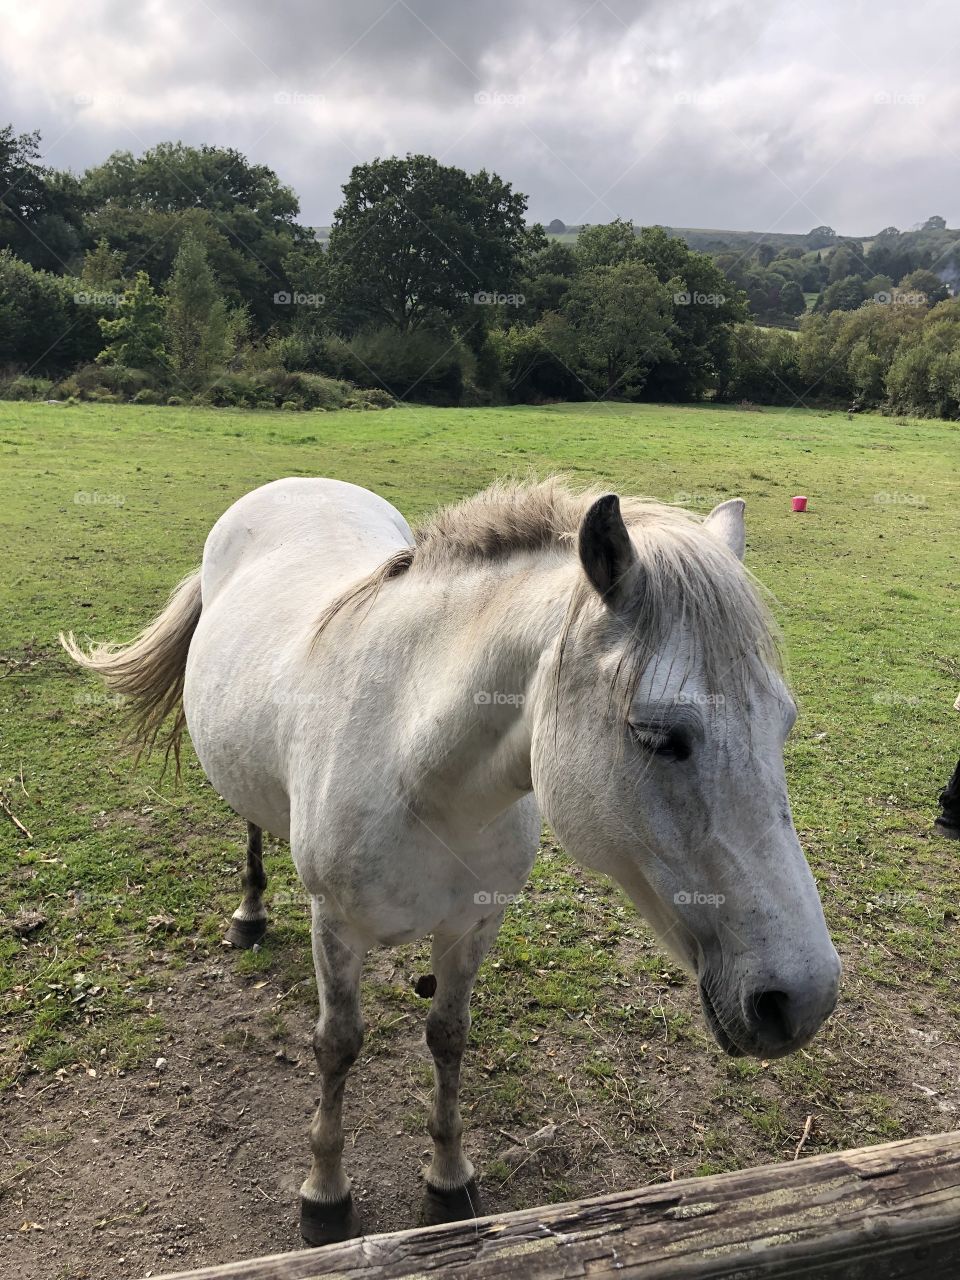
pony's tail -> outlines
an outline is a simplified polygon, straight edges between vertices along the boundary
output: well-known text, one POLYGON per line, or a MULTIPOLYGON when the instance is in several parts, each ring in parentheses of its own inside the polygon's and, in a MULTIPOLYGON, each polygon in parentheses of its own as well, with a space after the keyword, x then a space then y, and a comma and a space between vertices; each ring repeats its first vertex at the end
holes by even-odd
POLYGON ((129 645, 95 644, 88 651, 82 648, 71 633, 59 637, 64 649, 75 662, 101 676, 108 688, 126 698, 131 741, 138 749, 138 757, 149 754, 160 738, 167 759, 172 749, 179 775, 179 748, 185 725, 182 699, 187 653, 202 610, 200 573, 199 569, 185 578, 175 589, 162 612, 129 645), (161 737, 161 730, 172 712, 176 716, 161 737))

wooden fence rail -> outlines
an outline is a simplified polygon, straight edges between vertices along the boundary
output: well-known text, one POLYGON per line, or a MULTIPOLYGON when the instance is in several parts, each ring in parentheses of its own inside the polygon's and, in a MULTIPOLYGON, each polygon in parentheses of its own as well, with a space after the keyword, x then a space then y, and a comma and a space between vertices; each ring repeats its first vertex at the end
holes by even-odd
POLYGON ((776 1280, 956 1280, 960 1275, 960 1131, 723 1174, 662 1184, 571 1203, 536 1208, 462 1223, 372 1236, 340 1244, 182 1273, 167 1280, 386 1280, 448 1276, 463 1280, 558 1280, 583 1276, 595 1280, 674 1280, 679 1277, 776 1280))

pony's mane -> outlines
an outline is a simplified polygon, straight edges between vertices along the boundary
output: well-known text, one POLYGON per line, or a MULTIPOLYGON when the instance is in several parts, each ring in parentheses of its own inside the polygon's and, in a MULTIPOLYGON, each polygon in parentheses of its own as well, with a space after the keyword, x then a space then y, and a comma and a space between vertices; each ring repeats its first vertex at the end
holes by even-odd
MULTIPOLYGON (((701 520, 686 510, 649 499, 622 496, 619 504, 638 556, 638 571, 623 621, 632 634, 618 684, 632 692, 645 668, 677 624, 689 629, 707 688, 717 692, 744 677, 743 663, 756 656, 764 666, 782 670, 778 635, 758 584, 730 550, 703 529, 701 520)), ((401 550, 328 606, 316 625, 316 637, 340 610, 372 602, 386 582, 401 575, 434 575, 538 552, 575 556, 577 535, 585 513, 605 490, 576 490, 557 477, 535 482, 497 482, 472 496, 440 509, 415 529, 413 546, 401 550)), ((583 574, 572 592, 563 641, 592 605, 600 606, 597 594, 583 574)))

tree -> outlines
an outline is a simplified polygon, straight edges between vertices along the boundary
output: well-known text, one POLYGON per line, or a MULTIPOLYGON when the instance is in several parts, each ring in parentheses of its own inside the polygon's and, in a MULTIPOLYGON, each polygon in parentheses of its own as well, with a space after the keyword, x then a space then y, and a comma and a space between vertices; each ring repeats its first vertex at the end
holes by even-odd
POLYGON ((0 128, 0 249, 9 248, 19 257, 40 269, 63 273, 74 264, 83 242, 83 202, 77 181, 70 174, 59 174, 40 165, 40 132, 15 135, 11 125, 0 128))
POLYGON ((122 296, 115 319, 100 319, 100 330, 109 343, 97 357, 99 363, 121 365, 150 372, 159 371, 167 365, 167 354, 164 344, 163 309, 161 301, 153 289, 146 273, 139 271, 133 284, 122 296))
POLYGON ((590 270, 600 267, 609 267, 637 259, 640 255, 636 232, 632 221, 616 218, 609 223, 583 227, 578 236, 576 244, 576 256, 581 269, 590 270))
POLYGON ((659 362, 675 357, 669 336, 672 327, 673 309, 670 292, 649 266, 640 262, 622 262, 614 266, 594 268, 580 274, 567 300, 564 312, 577 333, 587 380, 600 395, 636 396, 642 390, 650 370, 659 362))
POLYGON ((832 246, 837 238, 837 232, 831 227, 826 225, 822 225, 812 229, 806 237, 808 248, 817 250, 832 246))
POLYGON ((945 230, 947 226, 945 218, 938 215, 934 215, 927 218, 920 229, 926 231, 933 230, 945 230))
POLYGON ((937 274, 929 270, 920 268, 904 276, 897 287, 897 294, 914 295, 922 295, 928 304, 932 305, 944 300, 949 296, 949 291, 946 285, 937 274))
POLYGON ((761 266, 768 267, 777 256, 776 250, 770 243, 760 241, 756 246, 754 256, 761 266))
POLYGON ((650 370, 645 392, 651 397, 672 400, 696 399, 724 382, 731 355, 732 324, 746 318, 745 296, 706 253, 691 251, 683 239, 671 235, 661 226, 644 227, 635 238, 638 259, 651 268, 672 299, 676 296, 685 300, 674 305, 674 322, 670 340, 676 358, 661 361, 650 370))
POLYGON ((845 278, 852 275, 868 276, 872 273, 865 263, 860 242, 843 240, 834 250, 829 259, 829 270, 828 279, 831 283, 845 278))
POLYGON ((849 275, 828 285, 817 301, 816 310, 823 312, 842 311, 849 311, 860 307, 865 298, 864 284, 859 276, 849 275))
POLYGON ((560 235, 565 234, 567 229, 565 224, 559 219, 554 219, 548 224, 547 231, 552 235, 560 235))
POLYGON ((551 240, 542 248, 528 255, 524 264, 524 271, 520 284, 520 291, 524 300, 518 311, 523 318, 533 323, 549 312, 559 310, 579 268, 578 258, 573 247, 558 240, 551 240))
POLYGON ((199 239, 189 235, 182 242, 166 289, 165 328, 170 361, 173 368, 186 383, 195 385, 223 362, 227 332, 227 308, 209 264, 205 248, 199 239))
POLYGON ((94 290, 106 292, 117 292, 121 290, 124 276, 124 253, 110 248, 105 238, 101 238, 95 247, 85 255, 81 272, 81 279, 94 290))
POLYGON ((102 344, 98 319, 112 310, 105 301, 87 298, 83 281, 35 269, 4 248, 0 253, 0 365, 19 365, 31 372, 48 376, 57 376, 95 358, 102 344))
POLYGON ((350 328, 385 324, 406 332, 462 315, 470 299, 516 292, 525 253, 545 243, 542 228, 525 226, 526 197, 496 176, 483 171, 473 175, 424 155, 406 155, 355 166, 343 190, 343 201, 334 216, 328 248, 331 287, 341 320, 350 328))
POLYGON ((796 281, 791 280, 786 282, 780 292, 779 301, 780 308, 784 315, 794 317, 802 315, 806 309, 806 302, 803 291, 796 281))
POLYGON ((83 196, 89 207, 88 226, 95 238, 105 237, 111 247, 126 252, 128 262, 141 264, 155 287, 160 287, 170 274, 182 239, 189 234, 203 241, 212 266, 229 302, 248 306, 265 330, 276 320, 272 296, 287 287, 282 262, 296 246, 314 240, 313 232, 297 223, 299 208, 296 196, 269 167, 252 163, 234 148, 192 147, 179 142, 159 144, 135 158, 130 152, 115 152, 105 163, 88 171, 82 179, 83 196))

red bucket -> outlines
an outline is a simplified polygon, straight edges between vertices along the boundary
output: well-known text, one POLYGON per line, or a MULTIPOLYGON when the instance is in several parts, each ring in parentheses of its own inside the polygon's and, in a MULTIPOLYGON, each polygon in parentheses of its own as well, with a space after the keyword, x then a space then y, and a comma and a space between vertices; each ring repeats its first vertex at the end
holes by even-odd
POLYGON ((807 508, 807 502, 808 500, 806 496, 794 496, 792 499, 792 510, 795 512, 804 512, 807 508))

